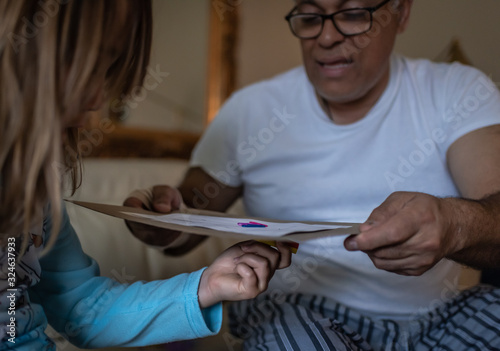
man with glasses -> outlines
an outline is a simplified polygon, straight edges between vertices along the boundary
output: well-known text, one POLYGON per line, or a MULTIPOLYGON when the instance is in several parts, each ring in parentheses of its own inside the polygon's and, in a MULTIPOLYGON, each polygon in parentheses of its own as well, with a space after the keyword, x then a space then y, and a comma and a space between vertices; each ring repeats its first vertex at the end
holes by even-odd
MULTIPOLYGON (((241 195, 248 215, 276 219, 345 222, 362 222, 359 235, 302 242, 290 269, 276 273, 266 294, 256 299, 232 305, 230 311, 232 331, 244 340, 248 350, 471 350, 500 348, 500 292, 490 287, 478 287, 462 292, 457 287, 459 263, 480 268, 499 266, 500 171, 500 94, 490 80, 477 70, 457 64, 437 64, 424 60, 411 60, 392 53, 396 36, 407 28, 412 0, 308 0, 299 0, 286 18, 293 34, 300 39, 304 65, 269 80, 248 87, 233 95, 222 108, 195 149, 190 168, 178 190, 167 186, 156 187, 149 200, 157 211, 168 212, 183 200, 189 206, 224 212, 241 195)), ((166 254, 182 253, 199 244, 204 238, 170 233, 161 244, 169 244, 166 254)), ((139 199, 132 197, 125 201, 129 206, 143 206, 139 199)), ((148 242, 136 226, 135 235, 148 242)))

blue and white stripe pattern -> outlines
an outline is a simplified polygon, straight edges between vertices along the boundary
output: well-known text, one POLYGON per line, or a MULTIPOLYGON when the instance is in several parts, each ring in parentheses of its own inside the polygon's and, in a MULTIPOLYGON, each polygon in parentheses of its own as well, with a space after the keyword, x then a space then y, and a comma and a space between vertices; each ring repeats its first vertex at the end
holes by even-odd
POLYGON ((231 304, 229 310, 231 333, 244 340, 244 350, 331 350, 420 351, 437 350, 442 351, 483 350, 500 350, 500 290, 487 286, 478 286, 465 291, 431 311, 409 317, 405 320, 378 319, 362 315, 354 310, 323 297, 295 294, 278 296, 264 295, 255 299, 231 304))

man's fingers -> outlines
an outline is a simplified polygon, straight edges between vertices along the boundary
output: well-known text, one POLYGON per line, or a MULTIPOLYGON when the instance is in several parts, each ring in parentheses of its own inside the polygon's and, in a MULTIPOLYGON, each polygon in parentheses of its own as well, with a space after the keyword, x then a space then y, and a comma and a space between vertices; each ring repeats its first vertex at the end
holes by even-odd
POLYGON ((146 189, 139 189, 132 192, 124 202, 125 206, 133 207, 156 211, 162 213, 169 213, 180 208, 182 202, 182 198, 179 191, 175 188, 165 185, 159 185, 146 189))
POLYGON ((366 231, 370 229, 375 225, 383 223, 390 218, 400 211, 406 204, 414 198, 413 194, 405 192, 395 192, 390 195, 383 203, 373 210, 369 217, 364 223, 360 225, 361 232, 366 231))
POLYGON ((181 204, 182 200, 181 196, 178 190, 169 186, 163 185, 157 185, 152 188, 152 197, 153 209, 158 212, 167 213, 179 209, 181 204))
POLYGON ((360 225, 360 231, 362 232, 370 229, 374 225, 382 223, 393 215, 395 211, 395 207, 393 203, 386 200, 372 211, 366 221, 360 225))
POLYGON ((419 231, 418 223, 411 218, 411 213, 405 213, 405 211, 401 211, 398 216, 394 216, 382 223, 374 225, 369 229, 357 235, 348 237, 345 242, 345 247, 349 250, 371 251, 388 246, 393 246, 397 244, 402 244, 408 240, 419 231))
POLYGON ((433 266, 434 262, 431 260, 423 261, 421 257, 414 255, 405 258, 389 260, 383 259, 379 259, 373 256, 369 256, 373 263, 375 267, 379 269, 384 270, 398 274, 403 275, 412 276, 416 276, 420 275, 424 273, 433 266))
POLYGON ((135 197, 129 197, 124 201, 123 206, 138 208, 147 209, 145 204, 139 199, 135 197))
POLYGON ((370 251, 365 251, 370 257, 374 257, 378 259, 391 260, 403 259, 407 258, 416 254, 415 252, 412 252, 406 249, 404 245, 398 245, 394 246, 384 247, 376 250, 370 251))
POLYGON ((130 193, 124 203, 125 207, 126 206, 141 208, 148 210, 151 210, 152 202, 152 190, 153 189, 150 188, 146 189, 137 189, 130 193), (135 200, 130 200, 130 199, 134 199, 135 200))

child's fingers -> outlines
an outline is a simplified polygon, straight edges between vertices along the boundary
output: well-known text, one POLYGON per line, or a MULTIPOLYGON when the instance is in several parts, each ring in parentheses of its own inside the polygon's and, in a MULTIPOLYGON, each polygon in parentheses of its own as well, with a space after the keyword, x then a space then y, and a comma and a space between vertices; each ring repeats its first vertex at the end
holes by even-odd
POLYGON ((260 292, 264 291, 267 287, 268 283, 270 279, 274 273, 275 269, 275 265, 270 262, 268 258, 252 253, 248 253, 243 255, 238 258, 238 264, 244 264, 252 269, 257 279, 258 288, 260 292))
POLYGON ((288 244, 284 242, 279 242, 279 240, 276 244, 276 246, 280 253, 280 258, 279 263, 277 269, 281 269, 290 266, 291 262, 292 250, 289 244, 288 244))
POLYGON ((258 289, 258 278, 255 271, 251 267, 244 263, 237 264, 235 269, 237 273, 241 278, 240 283, 241 287, 238 292, 241 294, 243 291, 244 298, 252 298, 256 296, 260 292, 258 289))
POLYGON ((252 253, 258 255, 267 259, 271 264, 270 268, 274 270, 276 269, 280 263, 281 257, 281 252, 273 248, 266 244, 252 240, 250 241, 244 242, 240 244, 240 248, 246 253, 252 253))

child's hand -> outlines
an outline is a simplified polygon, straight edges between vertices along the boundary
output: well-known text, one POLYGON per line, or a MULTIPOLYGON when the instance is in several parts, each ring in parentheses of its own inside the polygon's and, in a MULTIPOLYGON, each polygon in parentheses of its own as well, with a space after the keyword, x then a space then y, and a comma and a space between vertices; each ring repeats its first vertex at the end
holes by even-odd
POLYGON ((237 244, 224 251, 203 273, 201 279, 198 293, 200 306, 202 308, 208 307, 221 301, 235 301, 253 298, 267 289, 270 280, 274 274, 275 270, 287 267, 291 264, 291 252, 289 247, 282 243, 277 243, 278 250, 274 249, 267 245, 254 241, 246 241, 237 244))

